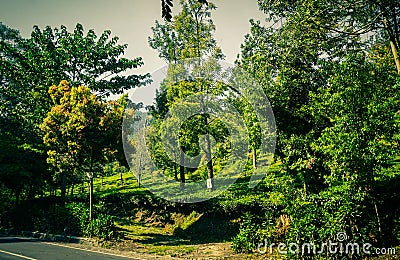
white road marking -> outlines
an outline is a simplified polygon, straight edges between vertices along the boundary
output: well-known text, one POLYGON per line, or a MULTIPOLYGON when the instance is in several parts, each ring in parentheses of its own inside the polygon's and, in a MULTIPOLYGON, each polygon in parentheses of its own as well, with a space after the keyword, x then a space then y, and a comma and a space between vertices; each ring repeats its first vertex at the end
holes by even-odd
POLYGON ((38 259, 28 257, 26 256, 21 255, 13 253, 6 251, 0 250, 0 253, 2 253, 14 256, 25 259, 32 260, 36 260, 38 259))
POLYGON ((111 253, 95 251, 86 249, 79 248, 65 245, 58 244, 54 243, 46 242, 42 242, 42 243, 55 246, 63 247, 73 249, 89 252, 101 254, 113 256, 127 258, 132 259, 136 259, 138 258, 133 258, 128 256, 124 256, 111 253))

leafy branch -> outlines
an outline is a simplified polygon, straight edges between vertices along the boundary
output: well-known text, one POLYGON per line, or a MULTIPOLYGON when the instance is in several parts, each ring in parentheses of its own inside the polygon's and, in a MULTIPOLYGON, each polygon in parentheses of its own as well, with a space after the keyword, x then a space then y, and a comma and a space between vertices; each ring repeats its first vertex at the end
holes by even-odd
MULTIPOLYGON (((161 0, 162 10, 162 19, 163 17, 166 21, 170 22, 172 18, 172 9, 171 9, 173 6, 173 0, 161 0)), ((204 4, 208 4, 207 0, 198 0, 199 3, 204 4)))

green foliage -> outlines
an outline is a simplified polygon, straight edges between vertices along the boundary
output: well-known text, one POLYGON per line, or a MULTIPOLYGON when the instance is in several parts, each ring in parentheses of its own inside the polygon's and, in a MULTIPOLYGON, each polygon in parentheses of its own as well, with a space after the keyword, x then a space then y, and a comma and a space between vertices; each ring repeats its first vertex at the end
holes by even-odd
POLYGON ((44 163, 45 161, 43 150, 40 144, 39 134, 33 131, 34 111, 29 115, 21 116, 22 100, 34 94, 32 92, 26 93, 21 93, 20 86, 16 85, 17 78, 11 78, 16 71, 12 71, 13 59, 15 58, 10 52, 18 50, 18 42, 23 41, 18 31, 10 28, 1 23, 0 24, 0 110, 0 183, 2 191, 10 198, 4 198, 4 202, 14 198, 17 205, 22 198, 31 198, 37 193, 44 189, 44 182, 49 179, 48 172, 44 163), (21 122, 27 123, 23 126, 21 122))
MULTIPOLYGON (((82 24, 77 24, 74 31, 70 32, 64 25, 59 28, 52 28, 48 26, 42 30, 36 25, 30 37, 26 39, 20 36, 19 32, 0 23, 0 120, 1 140, 3 144, 0 148, 1 173, 0 180, 2 187, 10 190, 9 194, 19 203, 19 198, 32 198, 43 190, 49 188, 50 194, 54 191, 53 187, 60 184, 60 175, 65 174, 60 171, 54 172, 57 167, 50 169, 46 163, 46 147, 43 143, 44 132, 39 129, 54 103, 48 91, 49 87, 63 80, 70 82, 77 86, 88 83, 100 96, 106 96, 112 93, 117 94, 133 87, 143 85, 149 81, 148 75, 135 75, 125 71, 139 67, 143 64, 141 58, 129 59, 123 57, 127 47, 118 43, 118 37, 111 37, 111 31, 105 31, 99 37, 90 29, 86 34, 82 24), (53 176, 49 176, 49 170, 53 172, 53 176)), ((123 97, 120 101, 114 103, 110 102, 104 108, 107 112, 101 123, 107 133, 103 139, 108 145, 107 158, 121 161, 122 154, 120 132, 115 124, 121 125, 122 115, 126 101, 123 97)), ((50 156, 50 161, 59 160, 61 164, 82 163, 73 158, 76 154, 76 149, 80 144, 73 140, 76 136, 70 136, 64 147, 50 147, 50 151, 64 149, 64 156, 50 156)), ((68 182, 81 182, 79 175, 71 168, 62 170, 70 171, 68 182)), ((77 121, 82 119, 81 114, 73 114, 74 119, 69 122, 69 129, 79 128, 77 121)), ((53 129, 62 121, 61 115, 63 111, 53 111, 54 121, 53 129)), ((46 129, 49 138, 55 140, 59 137, 63 137, 66 142, 66 135, 55 135, 50 129, 46 129)))
POLYGON ((83 230, 83 235, 89 237, 96 237, 105 240, 111 240, 117 236, 116 232, 116 228, 113 219, 113 217, 108 215, 103 214, 99 213, 96 218, 92 219, 83 230))
MULTIPOLYGON (((339 3, 322 1, 259 1, 260 8, 270 15, 270 20, 276 23, 270 27, 263 27, 260 22, 251 21, 251 34, 246 36, 238 63, 256 78, 263 87, 272 104, 278 127, 277 159, 282 161, 281 170, 266 177, 265 197, 269 198, 277 207, 272 219, 287 215, 290 224, 285 232, 277 236, 279 228, 270 225, 271 221, 267 219, 258 223, 254 230, 243 225, 237 239, 254 250, 253 237, 244 235, 262 229, 268 238, 287 243, 311 242, 320 243, 334 238, 338 232, 346 232, 351 242, 367 242, 381 245, 393 242, 391 227, 399 208, 389 206, 399 199, 399 194, 395 192, 398 175, 396 159, 399 155, 399 125, 396 119, 399 109, 399 99, 398 78, 390 52, 395 46, 389 49, 378 33, 369 38, 359 36, 371 31, 375 24, 384 23, 383 19, 375 19, 375 13, 385 10, 389 13, 399 9, 395 3, 390 11, 383 5, 375 6, 369 2, 344 1, 339 3), (346 14, 337 6, 362 5, 364 9, 346 14)), ((395 14, 389 19, 391 24, 399 19, 395 14)), ((239 242, 235 242, 234 247, 238 248, 239 242)), ((383 28, 390 31, 390 25, 383 28)))
POLYGON ((178 237, 187 238, 189 237, 187 230, 202 217, 203 214, 200 214, 195 211, 193 211, 187 216, 179 214, 172 214, 171 218, 175 223, 170 227, 168 227, 168 230, 174 235, 178 237))
POLYGON ((360 187, 369 186, 374 182, 382 180, 386 176, 379 176, 381 169, 389 166, 387 162, 397 156, 398 142, 394 139, 394 135, 399 132, 398 126, 394 120, 394 116, 398 109, 400 99, 398 85, 395 80, 395 76, 389 74, 384 70, 377 68, 370 62, 359 56, 350 56, 342 63, 333 68, 334 74, 329 81, 329 87, 320 89, 320 93, 312 96, 314 100, 313 115, 318 118, 325 117, 331 126, 326 127, 314 145, 316 151, 325 154, 324 165, 330 168, 331 175, 325 177, 327 183, 331 185, 344 180, 355 181, 360 187))
MULTIPOLYGON (((154 118, 147 140, 155 162, 167 175, 173 173, 175 179, 178 179, 178 167, 181 183, 185 183, 185 169, 177 163, 182 158, 184 153, 190 156, 198 155, 201 151, 199 144, 199 138, 207 134, 213 135, 217 143, 217 151, 211 151, 211 140, 205 139, 206 161, 211 161, 211 153, 217 154, 222 162, 227 156, 229 148, 224 140, 227 135, 227 130, 220 120, 211 120, 210 115, 202 114, 194 115, 185 121, 176 138, 168 138, 171 142, 166 145, 175 150, 177 145, 174 140, 178 139, 183 152, 172 154, 174 162, 166 156, 161 140, 161 136, 170 135, 169 131, 163 131, 163 124, 165 130, 179 122, 170 120, 166 125, 163 121, 168 110, 177 105, 177 110, 181 111, 196 106, 189 101, 182 102, 186 97, 197 94, 207 94, 222 95, 226 87, 221 84, 213 84, 206 80, 190 80, 186 65, 190 63, 194 66, 194 71, 201 72, 209 71, 210 78, 216 75, 220 69, 218 64, 212 59, 203 65, 197 64, 197 60, 192 58, 206 58, 222 59, 223 55, 213 36, 215 27, 211 19, 211 11, 217 8, 211 3, 203 4, 193 0, 180 0, 182 10, 172 19, 171 23, 162 24, 156 21, 156 25, 152 28, 153 36, 149 38, 149 45, 158 51, 160 57, 166 60, 169 64, 167 77, 161 84, 159 93, 157 93, 156 102, 151 111, 154 118)), ((203 171, 188 170, 191 180, 197 180, 203 177, 203 171)), ((213 161, 207 164, 207 178, 213 178, 213 161)))
POLYGON ((159 57, 164 59, 169 62, 176 62, 182 59, 207 56, 219 59, 223 57, 221 50, 217 45, 213 35, 215 27, 211 19, 211 11, 215 10, 216 6, 211 3, 203 4, 195 0, 180 0, 180 5, 182 9, 178 15, 174 16, 171 22, 169 23, 162 24, 156 21, 156 25, 152 28, 153 36, 149 38, 149 43, 151 47, 159 52, 159 57))
POLYGON ((171 9, 173 5, 173 1, 171 0, 161 0, 162 8, 162 18, 164 18, 168 21, 170 21, 172 17, 172 11, 171 9))
POLYGON ((47 198, 35 201, 35 200, 22 204, 11 211, 8 216, 13 227, 20 231, 35 231, 58 235, 94 237, 104 240, 111 240, 119 238, 119 234, 114 223, 114 219, 109 213, 107 209, 101 204, 94 205, 94 215, 91 221, 89 219, 89 209, 87 203, 77 202, 70 202, 63 205, 53 198, 47 198))
POLYGON ((67 230, 70 231, 74 228, 78 229, 80 234, 86 237, 94 237, 102 239, 107 241, 110 240, 115 239, 119 236, 114 223, 114 218, 107 213, 104 207, 100 204, 94 205, 95 213, 94 217, 89 221, 89 209, 86 204, 80 203, 68 203, 66 207, 71 217, 68 222, 67 230))
POLYGON ((40 186, 44 181, 49 179, 49 174, 45 166, 41 163, 44 157, 42 151, 39 151, 27 145, 24 146, 19 144, 19 140, 9 132, 2 132, 0 135, 0 184, 4 186, 3 190, 8 189, 15 193, 16 203, 19 203, 20 195, 23 191, 28 191, 31 184, 31 197, 34 193, 34 191, 38 191, 42 189, 40 186))
POLYGON ((1 64, 1 71, 0 86, 2 94, 0 98, 2 105, 7 112, 1 115, 2 119, 5 115, 9 127, 20 130, 15 133, 25 141, 31 144, 40 145, 42 136, 38 128, 53 104, 48 93, 48 88, 53 85, 65 80, 76 86, 83 85, 90 85, 92 89, 102 95, 108 95, 112 93, 122 93, 123 90, 142 85, 148 82, 148 75, 120 75, 120 73, 140 66, 144 63, 138 58, 132 60, 120 57, 125 53, 127 46, 118 44, 118 37, 110 38, 111 32, 106 30, 99 38, 91 29, 85 36, 82 24, 77 24, 74 32, 69 32, 65 26, 53 29, 49 26, 42 30, 35 26, 29 39, 22 38, 16 31, 1 25, 2 38, 0 46, 1 64))
POLYGON ((54 104, 54 105, 41 125, 41 130, 45 132, 43 140, 45 145, 49 146, 47 162, 59 171, 62 183, 62 196, 65 196, 65 187, 67 180, 67 174, 70 181, 81 180, 87 173, 89 178, 93 178, 96 168, 99 172, 101 168, 101 163, 112 161, 116 159, 123 161, 121 134, 118 129, 122 124, 122 118, 125 106, 127 105, 126 96, 122 96, 119 101, 104 102, 93 94, 90 89, 82 86, 76 87, 70 87, 68 82, 63 81, 57 86, 53 86, 49 88, 49 92, 54 104))
MULTIPOLYGON (((170 22, 172 18, 172 11, 171 9, 173 5, 173 0, 161 0, 162 14, 162 19, 163 17, 166 21, 170 22)), ((208 4, 207 0, 198 0, 199 3, 204 4, 208 4)))
POLYGON ((77 24, 73 32, 69 32, 67 28, 63 26, 54 29, 48 26, 42 31, 38 26, 34 26, 30 39, 23 39, 17 44, 21 52, 13 53, 14 57, 18 55, 23 55, 20 60, 13 60, 15 68, 17 68, 23 79, 27 79, 31 78, 30 82, 34 82, 35 86, 42 85, 46 87, 56 84, 62 80, 67 80, 73 85, 90 85, 93 91, 97 91, 103 94, 110 93, 122 93, 122 91, 143 84, 149 75, 133 75, 121 76, 119 73, 139 67, 143 64, 141 58, 136 58, 132 60, 120 57, 126 52, 127 45, 118 44, 119 37, 114 37, 110 38, 111 34, 109 30, 104 31, 100 36, 95 35, 94 30, 90 30, 85 34, 84 28, 81 24, 77 24))
MULTIPOLYGON (((210 233, 217 231, 225 240, 231 236, 222 229, 231 229, 231 219, 240 225, 232 245, 235 252, 253 252, 264 239, 272 242, 321 244, 329 240, 335 241, 338 232, 345 232, 351 242, 370 243, 376 246, 398 245, 400 238, 399 148, 400 144, 400 83, 396 63, 400 46, 398 26, 400 5, 397 1, 307 0, 303 1, 259 0, 260 9, 266 13, 273 25, 266 27, 259 22, 251 20, 251 32, 245 38, 237 64, 252 75, 269 97, 275 116, 279 133, 274 167, 261 184, 251 191, 247 186, 251 165, 249 161, 242 178, 218 198, 199 204, 187 206, 162 201, 136 185, 116 185, 123 175, 111 176, 108 190, 97 189, 99 197, 109 201, 108 209, 127 215, 144 208, 150 212, 164 212, 163 220, 175 217, 171 232, 178 237, 194 239, 200 228, 210 233), (214 230, 215 213, 223 215, 223 224, 214 230), (119 210, 120 200, 124 211, 119 210)), ((148 83, 148 75, 121 74, 144 64, 140 58, 131 59, 121 58, 128 46, 119 44, 108 30, 97 36, 92 29, 86 32, 79 23, 71 33, 65 27, 40 29, 36 25, 29 39, 22 38, 19 32, 0 23, 0 225, 47 232, 86 236, 110 240, 118 237, 113 217, 104 205, 95 206, 91 222, 86 204, 76 202, 64 204, 50 197, 46 199, 33 199, 40 191, 44 196, 53 191, 54 184, 60 185, 64 197, 67 183, 80 183, 88 172, 90 177, 106 170, 108 174, 116 174, 124 165, 120 127, 125 108, 133 115, 133 121, 141 117, 138 104, 130 104, 125 95, 117 101, 106 102, 102 97, 148 83), (54 174, 50 175, 45 160, 46 150, 48 162, 54 174)), ((172 1, 163 2, 163 18, 172 21, 163 23, 156 21, 149 44, 171 65, 151 110, 151 124, 146 133, 148 147, 156 165, 171 177, 199 181, 221 172, 231 151, 227 138, 229 131, 222 121, 203 114, 191 116, 175 134, 164 130, 162 124, 168 111, 175 106, 181 106, 177 113, 194 105, 182 100, 194 94, 205 93, 228 98, 242 115, 249 133, 248 140, 253 151, 251 157, 256 158, 261 139, 262 126, 247 101, 227 93, 230 89, 220 82, 216 84, 196 78, 186 78, 188 72, 179 60, 190 58, 209 58, 222 59, 223 55, 213 36, 215 28, 210 15, 217 6, 207 1, 181 0, 181 11, 174 17, 170 16, 172 1), (215 144, 213 163, 195 169, 181 169, 164 152, 161 136, 177 134, 182 151, 191 156, 199 154, 203 147, 199 137, 209 134, 215 137, 206 144, 215 144)), ((208 72, 211 79, 221 71, 216 63, 208 62, 201 68, 193 62, 194 71, 208 72)), ((144 144, 125 139, 137 148, 144 144)), ((175 154, 173 160, 178 161, 181 154, 175 154)))
MULTIPOLYGON (((285 23, 283 27, 291 28, 295 30, 290 30, 291 41, 284 32, 282 36, 291 42, 301 42, 305 40, 310 45, 317 48, 321 51, 329 56, 334 55, 345 55, 346 50, 364 49, 370 45, 372 41, 384 39, 385 44, 390 42, 392 53, 392 63, 396 65, 398 74, 400 74, 400 64, 398 55, 400 48, 400 37, 398 27, 400 20, 399 9, 400 11, 400 5, 398 1, 385 0, 375 1, 364 0, 360 1, 347 0, 341 1, 313 0, 301 1, 259 0, 258 2, 261 10, 268 14, 270 21, 285 23)), ((303 45, 303 49, 307 48, 303 45)))
POLYGON ((257 247, 259 243, 263 242, 263 237, 260 235, 259 230, 260 222, 258 218, 246 212, 241 220, 239 233, 236 235, 232 241, 232 248, 235 252, 240 253, 242 252, 247 253, 253 252, 257 247))

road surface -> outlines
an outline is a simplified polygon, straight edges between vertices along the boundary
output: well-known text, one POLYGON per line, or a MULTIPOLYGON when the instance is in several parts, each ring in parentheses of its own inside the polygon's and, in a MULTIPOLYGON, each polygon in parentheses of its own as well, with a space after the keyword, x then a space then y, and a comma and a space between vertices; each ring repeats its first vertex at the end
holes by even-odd
POLYGON ((0 237, 0 260, 43 260, 77 260, 81 259, 88 260, 127 260, 132 258, 97 252, 69 247, 65 245, 45 242, 35 239, 8 237, 0 237))

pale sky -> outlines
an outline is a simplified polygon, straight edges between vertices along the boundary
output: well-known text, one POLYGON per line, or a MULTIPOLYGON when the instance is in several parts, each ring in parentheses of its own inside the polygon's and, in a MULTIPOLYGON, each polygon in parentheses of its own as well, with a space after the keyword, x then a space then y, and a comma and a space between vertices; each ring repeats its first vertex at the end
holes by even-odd
MULTIPOLYGON (((94 29, 98 36, 106 29, 111 30, 113 36, 118 36, 121 43, 128 43, 128 48, 125 56, 129 58, 142 57, 144 62, 143 66, 133 71, 137 73, 151 73, 165 66, 165 62, 160 59, 157 52, 149 47, 148 38, 151 34, 151 28, 157 20, 161 21, 161 0, 0 0, 0 21, 11 28, 18 29, 24 37, 29 37, 34 24, 43 29, 46 25, 57 28, 64 24, 71 32, 78 22, 84 26, 85 30, 94 29)), ((231 63, 235 61, 237 55, 240 51, 240 46, 243 42, 245 34, 249 33, 249 19, 265 21, 266 15, 258 9, 257 0, 214 0, 212 1, 218 8, 212 14, 212 18, 216 26, 215 38, 226 57, 225 61, 231 63)), ((154 94, 151 88, 144 87, 135 93, 145 99, 143 103, 148 103, 154 94)), ((180 0, 174 0, 174 10, 176 11, 180 0)))

